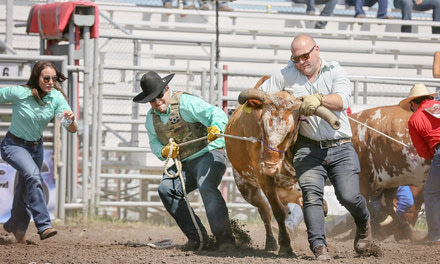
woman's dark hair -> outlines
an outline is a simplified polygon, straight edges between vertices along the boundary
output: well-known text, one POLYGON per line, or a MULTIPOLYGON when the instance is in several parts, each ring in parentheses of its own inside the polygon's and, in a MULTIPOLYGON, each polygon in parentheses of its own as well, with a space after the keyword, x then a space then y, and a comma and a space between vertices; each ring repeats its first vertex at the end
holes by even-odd
POLYGON ((433 99, 431 95, 428 95, 424 96, 418 97, 412 100, 413 102, 417 104, 421 104, 424 100, 429 99, 433 99))
POLYGON ((61 83, 67 79, 63 73, 59 71, 58 70, 52 62, 48 61, 39 61, 33 66, 31 74, 25 86, 31 89, 33 97, 34 97, 38 104, 43 106, 44 104, 41 99, 45 94, 42 90, 39 85, 39 80, 41 72, 47 67, 53 68, 56 72, 57 80, 54 85, 54 89, 55 89, 61 92, 66 99, 67 99, 67 97, 65 93, 61 90, 60 85, 61 83))

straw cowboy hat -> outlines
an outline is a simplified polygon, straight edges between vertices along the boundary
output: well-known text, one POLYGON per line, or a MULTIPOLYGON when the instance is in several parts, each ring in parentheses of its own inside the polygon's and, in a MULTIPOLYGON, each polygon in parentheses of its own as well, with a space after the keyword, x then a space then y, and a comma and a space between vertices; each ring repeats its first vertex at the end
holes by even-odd
POLYGON ((137 95, 132 100, 137 103, 146 103, 151 101, 157 97, 165 88, 174 76, 174 73, 162 78, 154 71, 150 71, 145 74, 141 77, 140 85, 143 91, 137 95))
POLYGON ((427 89, 424 84, 420 84, 417 84, 412 87, 409 93, 408 98, 404 99, 405 100, 400 101, 399 106, 408 111, 412 111, 410 109, 411 105, 410 102, 415 99, 419 97, 425 96, 429 96, 433 97, 438 93, 429 94, 427 89))

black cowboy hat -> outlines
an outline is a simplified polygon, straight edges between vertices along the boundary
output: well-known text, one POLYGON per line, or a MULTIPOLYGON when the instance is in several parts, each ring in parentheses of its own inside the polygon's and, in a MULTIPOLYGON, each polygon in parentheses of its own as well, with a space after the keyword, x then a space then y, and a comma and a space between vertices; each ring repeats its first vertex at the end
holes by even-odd
POLYGON ((146 103, 151 101, 157 97, 165 88, 174 76, 176 74, 172 73, 164 78, 161 78, 155 71, 150 71, 143 75, 140 82, 140 85, 143 91, 137 95, 132 100, 137 103, 146 103))

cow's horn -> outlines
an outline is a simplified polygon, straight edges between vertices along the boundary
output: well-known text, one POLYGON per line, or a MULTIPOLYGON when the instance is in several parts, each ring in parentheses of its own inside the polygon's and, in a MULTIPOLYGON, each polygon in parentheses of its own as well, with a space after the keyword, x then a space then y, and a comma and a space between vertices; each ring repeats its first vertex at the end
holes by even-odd
POLYGON ((325 107, 321 106, 317 108, 315 112, 315 115, 320 117, 329 123, 329 124, 333 129, 338 130, 340 127, 340 122, 333 112, 332 112, 328 109, 325 107))
POLYGON ((266 95, 266 92, 263 91, 258 89, 251 88, 243 91, 239 94, 238 100, 240 104, 242 104, 246 102, 247 100, 252 99, 256 99, 262 101, 264 100, 264 96, 266 95))

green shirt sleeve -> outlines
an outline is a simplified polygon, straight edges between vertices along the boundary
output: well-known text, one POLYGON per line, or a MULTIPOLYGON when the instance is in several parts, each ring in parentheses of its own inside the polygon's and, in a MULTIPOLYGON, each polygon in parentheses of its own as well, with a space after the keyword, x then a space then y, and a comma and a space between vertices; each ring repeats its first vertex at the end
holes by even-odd
POLYGON ((180 104, 180 112, 184 121, 192 123, 199 122, 208 127, 215 125, 223 132, 228 121, 227 117, 223 110, 208 103, 199 97, 186 94, 182 94, 180 104))
POLYGON ((29 141, 35 141, 41 138, 48 124, 53 118, 56 111, 70 110, 70 107, 63 95, 60 91, 54 89, 42 98, 43 105, 38 104, 29 88, 21 86, 14 86, 0 89, 0 103, 12 103, 12 119, 10 127, 7 129, 14 135, 29 141))
POLYGON ((153 123, 152 113, 153 109, 150 109, 147 114, 145 125, 147 132, 149 140, 149 144, 153 154, 157 156, 161 161, 165 160, 166 159, 162 157, 161 152, 161 151, 163 147, 162 143, 160 142, 157 136, 153 123))
POLYGON ((0 89, 0 104, 9 103, 13 103, 19 100, 20 99, 28 97, 31 93, 30 89, 20 86, 13 86, 9 87, 5 87, 0 89))

